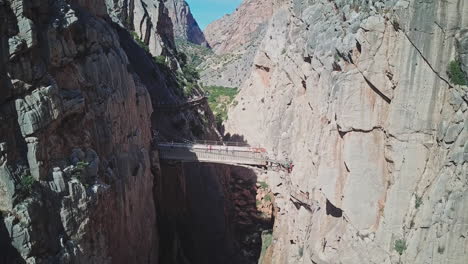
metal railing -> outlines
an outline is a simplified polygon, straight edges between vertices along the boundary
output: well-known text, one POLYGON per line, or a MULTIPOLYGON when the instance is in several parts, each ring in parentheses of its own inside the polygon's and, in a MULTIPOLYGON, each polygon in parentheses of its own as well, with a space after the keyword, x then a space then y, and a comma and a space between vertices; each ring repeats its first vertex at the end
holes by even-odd
POLYGON ((230 164, 240 164, 263 165, 267 164, 268 160, 264 153, 257 151, 253 148, 247 147, 216 145, 185 143, 159 143, 158 147, 160 154, 160 158, 164 159, 188 161, 207 162, 212 162, 230 164))
POLYGON ((195 144, 209 145, 220 146, 230 146, 245 147, 249 147, 251 146, 247 143, 243 142, 225 141, 221 141, 205 140, 195 140, 191 142, 195 144))
POLYGON ((170 160, 176 160, 194 162, 205 162, 227 164, 236 164, 260 166, 264 166, 269 168, 274 167, 279 168, 277 167, 287 168, 293 164, 288 161, 281 161, 270 159, 267 154, 265 148, 257 148, 248 146, 248 144, 241 142, 225 142, 205 140, 199 140, 191 141, 185 140, 185 142, 159 142, 157 145, 161 159, 170 160))

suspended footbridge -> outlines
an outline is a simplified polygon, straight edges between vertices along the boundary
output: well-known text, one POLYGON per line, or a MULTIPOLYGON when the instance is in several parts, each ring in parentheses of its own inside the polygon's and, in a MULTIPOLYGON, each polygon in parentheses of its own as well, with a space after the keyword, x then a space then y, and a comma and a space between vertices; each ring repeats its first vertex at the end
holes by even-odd
POLYGON ((160 159, 172 161, 191 162, 198 162, 215 163, 233 165, 239 165, 252 166, 266 168, 271 168, 291 170, 293 166, 291 162, 283 162, 270 159, 267 154, 265 148, 252 147, 244 143, 234 142, 204 141, 196 141, 192 142, 185 142, 181 143, 167 142, 161 142, 156 145, 159 151, 160 159))

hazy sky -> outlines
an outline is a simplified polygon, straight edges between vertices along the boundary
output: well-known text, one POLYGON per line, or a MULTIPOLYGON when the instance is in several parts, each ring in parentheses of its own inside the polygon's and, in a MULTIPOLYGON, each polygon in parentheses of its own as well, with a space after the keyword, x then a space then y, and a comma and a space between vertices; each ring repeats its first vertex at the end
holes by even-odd
POLYGON ((240 4, 243 0, 186 0, 190 7, 193 15, 197 21, 201 29, 204 30, 207 25, 211 22, 215 20, 220 18, 226 14, 232 13, 240 4))

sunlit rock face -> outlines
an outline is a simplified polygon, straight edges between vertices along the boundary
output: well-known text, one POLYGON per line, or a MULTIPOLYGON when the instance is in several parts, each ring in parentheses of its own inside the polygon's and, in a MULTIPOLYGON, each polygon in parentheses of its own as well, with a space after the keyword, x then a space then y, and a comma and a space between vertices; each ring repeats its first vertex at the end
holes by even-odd
POLYGON ((231 14, 226 15, 222 18, 213 22, 207 26, 204 32, 207 40, 210 45, 217 54, 224 54, 235 50, 259 37, 257 34, 263 25, 268 22, 272 15, 274 4, 274 0, 246 0, 231 14))
POLYGON ((288 158, 296 164, 291 174, 269 173, 268 181, 276 194, 275 201, 279 211, 276 220, 271 254, 265 263, 399 263, 467 263, 468 214, 466 208, 468 201, 468 87, 451 84, 447 71, 450 61, 460 60, 462 69, 468 65, 466 58, 468 22, 463 15, 468 13, 468 3, 462 0, 426 2, 412 1, 299 1, 276 3, 264 38, 254 60, 249 78, 242 84, 240 92, 225 124, 227 133, 243 135, 249 143, 263 145, 280 160, 288 158), (311 207, 301 206, 292 196, 311 207))
POLYGON ((144 0, 140 1, 128 0, 105 0, 108 12, 113 21, 132 32, 133 36, 146 45, 153 56, 167 56, 172 53, 175 48, 174 37, 173 23, 169 17, 168 10, 163 0, 144 0))
POLYGON ((204 32, 208 43, 216 55, 208 58, 205 62, 200 65, 201 75, 201 81, 205 84, 239 88, 248 77, 257 51, 261 42, 265 36, 269 22, 273 14, 273 9, 278 3, 271 0, 246 0, 231 14, 226 15, 220 19, 215 21, 208 25, 204 32))

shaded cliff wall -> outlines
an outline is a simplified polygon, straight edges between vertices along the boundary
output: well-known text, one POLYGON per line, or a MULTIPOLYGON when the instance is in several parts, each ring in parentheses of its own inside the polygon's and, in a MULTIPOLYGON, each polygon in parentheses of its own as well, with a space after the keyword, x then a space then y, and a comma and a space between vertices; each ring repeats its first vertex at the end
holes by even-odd
POLYGON ((189 6, 185 0, 168 0, 164 3, 168 10, 168 14, 173 24, 175 38, 187 41, 194 44, 206 46, 209 46, 202 31, 199 27, 197 22, 194 18, 190 10, 189 6))
POLYGON ((2 86, 0 140, 1 209, 5 226, 13 246, 23 260, 38 263, 135 263, 156 262, 158 242, 155 207, 152 197, 153 177, 150 168, 151 114, 153 110, 148 92, 129 63, 126 53, 120 45, 120 39, 107 16, 105 2, 61 1, 1 1, 1 32, 2 86), (10 37, 5 39, 5 24, 10 37))
POLYGON ((236 246, 234 236, 229 193, 227 189, 230 173, 228 166, 216 166, 208 164, 174 164, 162 163, 161 169, 163 177, 156 179, 160 184, 157 192, 158 198, 158 210, 161 214, 159 218, 161 229, 161 239, 171 243, 161 244, 161 263, 240 263, 239 256, 236 246))
MULTIPOLYGON (((198 165, 194 164, 166 163, 159 164, 157 151, 151 153, 153 175, 155 176, 153 193, 156 206, 159 235, 159 263, 241 263, 239 249, 233 228, 232 205, 229 191, 230 167, 208 164, 198 165)), ((151 120, 155 143, 159 141, 178 141, 198 139, 220 140, 220 136, 216 129, 213 115, 207 104, 203 104, 191 107, 167 109, 167 104, 177 105, 184 102, 185 98, 178 96, 177 89, 178 84, 174 74, 162 65, 156 64, 143 50, 135 48, 136 43, 130 39, 124 38, 129 35, 122 29, 117 29, 120 37, 121 45, 128 55, 132 67, 136 72, 141 82, 147 88, 151 98, 154 110, 151 120), (154 67, 158 67, 159 71, 154 71, 154 67)))
POLYGON ((449 263, 465 263, 468 257, 466 253, 467 237, 468 113, 468 87, 450 84, 447 72, 449 61, 459 60, 466 66, 466 42, 468 3, 462 0, 421 2, 415 1, 311 1, 285 3, 277 7, 253 66, 250 78, 244 83, 237 99, 239 104, 230 111, 225 131, 242 135, 251 143, 264 145, 279 159, 290 158, 295 164, 293 172, 286 175, 271 173, 268 179, 274 190, 279 211, 276 221, 271 255, 267 263, 449 263))

